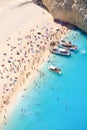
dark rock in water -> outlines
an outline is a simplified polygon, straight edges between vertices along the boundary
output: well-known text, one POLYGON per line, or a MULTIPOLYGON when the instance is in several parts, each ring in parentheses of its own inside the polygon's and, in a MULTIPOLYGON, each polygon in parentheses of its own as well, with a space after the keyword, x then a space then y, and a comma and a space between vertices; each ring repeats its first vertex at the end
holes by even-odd
POLYGON ((41 0, 41 1, 46 7, 52 15, 54 18, 54 19, 58 20, 57 19, 61 21, 69 23, 75 25, 82 30, 87 33, 87 0, 41 0))

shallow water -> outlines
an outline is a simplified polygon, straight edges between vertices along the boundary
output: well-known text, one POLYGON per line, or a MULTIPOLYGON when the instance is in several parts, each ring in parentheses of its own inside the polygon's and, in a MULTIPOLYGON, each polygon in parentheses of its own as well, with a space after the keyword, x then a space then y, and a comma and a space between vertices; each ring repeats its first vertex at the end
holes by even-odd
POLYGON ((52 54, 48 61, 41 66, 40 71, 42 71, 41 75, 40 73, 39 73, 31 87, 25 92, 24 93, 24 97, 22 94, 22 99, 20 103, 16 106, 15 107, 9 121, 8 121, 6 126, 3 127, 3 130, 87 130, 87 101, 86 103, 87 95, 87 83, 86 79, 87 75, 87 35, 86 35, 81 32, 77 30, 73 31, 71 31, 65 38, 66 40, 70 40, 79 47, 78 51, 74 52, 71 53, 73 54, 69 57, 60 56, 52 54), (49 71, 48 68, 49 65, 55 65, 62 69, 62 74, 58 75, 54 73, 49 71))

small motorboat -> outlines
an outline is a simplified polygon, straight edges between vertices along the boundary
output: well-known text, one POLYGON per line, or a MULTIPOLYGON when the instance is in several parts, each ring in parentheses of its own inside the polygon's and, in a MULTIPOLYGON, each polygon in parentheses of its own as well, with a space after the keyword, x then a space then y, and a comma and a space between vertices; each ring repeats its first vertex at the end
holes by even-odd
POLYGON ((68 56, 72 55, 71 54, 71 52, 69 50, 62 48, 59 47, 55 48, 50 48, 50 52, 56 54, 68 56))
POLYGON ((71 42, 67 42, 63 40, 61 40, 59 44, 59 47, 62 47, 66 49, 70 50, 74 51, 72 50, 77 50, 79 48, 77 46, 72 44, 71 42))
POLYGON ((59 74, 61 74, 61 69, 58 68, 54 66, 49 66, 48 69, 55 72, 59 74))

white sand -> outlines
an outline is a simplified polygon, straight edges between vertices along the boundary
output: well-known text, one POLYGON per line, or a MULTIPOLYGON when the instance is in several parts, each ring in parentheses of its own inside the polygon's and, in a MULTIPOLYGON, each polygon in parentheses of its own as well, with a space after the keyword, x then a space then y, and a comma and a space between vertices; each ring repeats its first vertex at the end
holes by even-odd
POLYGON ((5 2, 2 1, 2 4, 0 4, 1 8, 0 9, 0 57, 0 111, 2 115, 1 117, 0 115, 0 124, 1 122, 1 125, 3 120, 5 125, 6 121, 4 121, 4 118, 11 113, 11 109, 12 111, 14 107, 14 104, 16 104, 20 101, 18 101, 19 97, 25 88, 29 86, 28 84, 33 81, 35 74, 36 71, 37 73, 37 69, 42 62, 47 59, 50 54, 49 49, 49 43, 54 40, 55 41, 62 38, 66 34, 67 30, 67 28, 66 27, 62 27, 59 25, 53 22, 53 19, 51 15, 45 10, 38 6, 33 3, 29 3, 22 5, 22 3, 26 3, 26 1, 22 0, 15 0, 15 2, 11 0, 11 1, 7 3, 7 1, 5 2), (58 36, 55 28, 60 28, 60 32, 58 32, 58 36), (41 32, 41 35, 36 34, 38 31, 41 32), (36 50, 40 51, 36 56, 36 50), (39 50, 37 46, 38 44, 40 45, 40 49, 39 50), (13 102, 16 101, 16 97, 18 102, 13 102), (48 39, 45 38, 48 37, 48 39), (44 43, 46 42, 47 44, 44 43), (30 59, 30 64, 29 62, 30 59), (28 74, 30 73, 31 75, 28 74))

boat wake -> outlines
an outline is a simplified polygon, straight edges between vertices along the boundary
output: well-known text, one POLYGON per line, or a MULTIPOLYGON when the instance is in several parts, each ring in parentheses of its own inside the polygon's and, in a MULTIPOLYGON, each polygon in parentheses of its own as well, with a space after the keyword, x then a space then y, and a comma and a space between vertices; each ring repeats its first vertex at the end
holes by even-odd
POLYGON ((81 52, 79 53, 83 54, 87 53, 87 51, 83 49, 79 51, 81 52))

